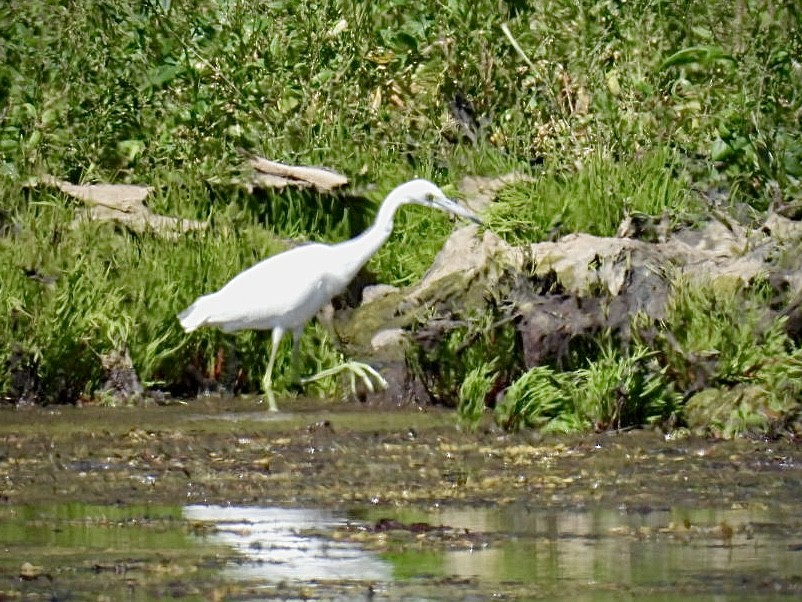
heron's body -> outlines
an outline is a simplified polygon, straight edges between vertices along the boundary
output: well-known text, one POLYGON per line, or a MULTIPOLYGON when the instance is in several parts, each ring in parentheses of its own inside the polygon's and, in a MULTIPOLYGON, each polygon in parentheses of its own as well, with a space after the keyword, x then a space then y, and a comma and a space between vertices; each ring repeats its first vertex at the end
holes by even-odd
POLYGON ((330 275, 326 268, 327 260, 335 251, 334 246, 322 244, 312 244, 299 247, 269 258, 240 273, 218 291, 199 298, 178 317, 186 331, 190 332, 202 326, 218 326, 226 333, 245 329, 270 330, 279 327, 289 331, 303 328, 330 299, 342 292, 351 280, 330 275), (300 264, 310 263, 315 269, 301 271, 296 267, 300 264), (292 283, 288 287, 280 283, 292 283))
POLYGON ((473 214, 446 198, 434 184, 424 180, 413 180, 394 189, 382 204, 374 224, 367 230, 352 240, 332 245, 317 243, 304 245, 268 258, 240 273, 218 291, 198 298, 192 305, 177 316, 186 333, 203 326, 216 326, 227 332, 249 329, 256 330, 272 330, 272 349, 264 384, 269 396, 271 409, 275 409, 271 386, 273 366, 278 345, 285 332, 292 332, 296 350, 303 329, 332 298, 343 292, 356 275, 392 233, 394 215, 399 206, 410 202, 439 208, 478 221, 473 214))

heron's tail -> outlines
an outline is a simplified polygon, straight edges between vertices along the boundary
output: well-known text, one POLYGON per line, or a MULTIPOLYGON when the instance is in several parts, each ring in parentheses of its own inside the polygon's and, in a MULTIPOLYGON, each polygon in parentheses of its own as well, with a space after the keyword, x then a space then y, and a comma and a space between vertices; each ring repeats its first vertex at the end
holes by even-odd
POLYGON ((206 295, 199 298, 187 308, 178 314, 177 317, 185 332, 189 333, 204 325, 210 319, 209 306, 208 308, 211 295, 206 295))

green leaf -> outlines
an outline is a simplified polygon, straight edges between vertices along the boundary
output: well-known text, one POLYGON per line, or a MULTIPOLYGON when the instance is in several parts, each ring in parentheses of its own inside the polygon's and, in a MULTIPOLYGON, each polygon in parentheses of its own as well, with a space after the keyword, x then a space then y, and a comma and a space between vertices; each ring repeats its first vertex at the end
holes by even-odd
POLYGON ((171 81, 182 72, 183 68, 181 66, 174 64, 163 64, 149 71, 145 79, 145 83, 143 87, 146 90, 150 88, 160 88, 171 81))
POLYGON ((417 52, 418 44, 416 38, 409 34, 405 32, 399 32, 394 38, 395 45, 398 47, 406 47, 409 51, 413 52, 417 52))
POLYGON ((718 138, 712 143, 710 154, 712 160, 717 162, 726 160, 734 155, 735 151, 729 144, 720 138, 718 138))
POLYGON ((713 46, 695 46, 680 50, 669 57, 662 62, 659 68, 660 72, 670 67, 692 64, 698 64, 707 67, 711 66, 715 62, 730 62, 736 65, 736 60, 729 54, 724 52, 721 48, 713 46))
POLYGON ((784 155, 783 162, 784 168, 787 174, 796 178, 802 178, 802 148, 796 147, 796 153, 787 150, 784 155))

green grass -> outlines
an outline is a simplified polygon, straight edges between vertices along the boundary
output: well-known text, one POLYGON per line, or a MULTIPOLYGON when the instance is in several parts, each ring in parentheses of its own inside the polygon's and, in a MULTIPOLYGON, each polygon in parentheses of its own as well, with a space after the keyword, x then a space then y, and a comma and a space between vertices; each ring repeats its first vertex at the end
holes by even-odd
MULTIPOLYGON (((269 344, 264 334, 246 333, 231 337, 210 330, 184 336, 173 316, 196 296, 214 289, 240 270, 284 246, 283 238, 340 241, 365 228, 385 192, 412 176, 432 177, 452 193, 461 177, 520 170, 536 177, 535 183, 511 186, 486 216, 489 227, 514 243, 527 243, 579 230, 609 236, 626 213, 666 214, 677 221, 703 213, 706 191, 722 188, 731 202, 747 202, 757 209, 801 197, 802 153, 800 126, 802 33, 799 3, 750 0, 601 2, 557 0, 529 3, 498 0, 417 2, 187 0, 103 1, 8 0, 0 8, 0 309, 0 395, 16 392, 12 365, 22 362, 39 377, 42 400, 67 402, 93 393, 102 377, 97 357, 115 347, 128 346, 138 373, 148 382, 177 388, 189 364, 208 375, 218 369, 220 352, 242 371, 230 376, 243 391, 257 388, 269 344), (210 221, 210 229, 171 241, 102 224, 71 225, 78 207, 65 196, 26 185, 44 172, 75 182, 130 182, 156 186, 149 204, 154 212, 210 221), (231 183, 240 176, 240 147, 286 162, 329 166, 349 175, 357 187, 373 186, 367 204, 295 192, 249 196, 231 183), (449 115, 449 105, 459 93, 471 102, 478 126, 475 144, 468 140, 449 115)), ((395 234, 370 264, 382 282, 407 285, 423 274, 452 227, 447 218, 410 207, 398 215, 395 234)), ((448 382, 435 396, 473 416, 482 413, 476 399, 489 392, 486 349, 499 349, 479 317, 479 348, 459 358, 423 358, 447 363, 448 382)), ((635 381, 655 357, 612 353, 595 366, 573 366, 606 392, 603 373, 635 381)), ((324 330, 312 325, 302 347, 302 373, 330 365, 339 359, 324 330)), ((575 402, 560 429, 622 423, 622 413, 579 408, 575 402)), ((736 353, 721 369, 723 382, 738 382, 753 364, 736 353)), ((677 361, 666 353, 663 377, 683 388, 677 361)), ((539 407, 539 416, 561 416, 522 392, 511 405, 539 407)), ((277 375, 288 373, 287 345, 280 354, 277 375)), ((445 344, 456 349, 471 332, 458 332, 445 344)), ((516 368, 512 360, 493 368, 511 375, 516 368)), ((531 376, 539 382, 563 378, 557 373, 531 376)), ((505 334, 500 354, 514 353, 505 334)))
MULTIPOLYGON (((495 409, 495 420, 507 429, 536 428, 546 432, 569 432, 626 428, 647 425, 689 426, 696 431, 727 437, 745 434, 776 435, 800 417, 802 386, 802 352, 785 333, 783 320, 769 320, 766 311, 771 291, 764 285, 723 289, 677 279, 664 321, 654 324, 642 316, 633 317, 634 343, 621 347, 607 335, 598 338, 597 348, 571 357, 559 371, 554 366, 536 366, 514 378, 495 409)), ((492 379, 508 364, 495 365, 483 364, 467 374, 460 398, 461 417, 477 422, 483 412, 477 400, 484 400, 492 366, 492 379)))
POLYGON ((582 365, 572 370, 557 371, 548 366, 535 366, 512 383, 495 411, 495 420, 509 430, 524 427, 537 428, 545 432, 569 432, 616 429, 647 424, 662 424, 681 406, 681 396, 677 394, 672 383, 653 360, 654 352, 642 345, 627 352, 620 351, 608 340, 600 343, 597 357, 585 359, 582 365))
POLYGON ((488 218, 488 227, 513 244, 525 244, 579 231, 601 236, 613 236, 626 215, 637 214, 659 216, 665 213, 675 221, 680 221, 700 212, 700 203, 688 184, 677 172, 677 165, 670 152, 662 148, 653 152, 626 162, 612 160, 599 155, 588 158, 581 169, 574 173, 547 172, 534 184, 520 184, 509 187, 502 192, 498 203, 492 206, 488 218))

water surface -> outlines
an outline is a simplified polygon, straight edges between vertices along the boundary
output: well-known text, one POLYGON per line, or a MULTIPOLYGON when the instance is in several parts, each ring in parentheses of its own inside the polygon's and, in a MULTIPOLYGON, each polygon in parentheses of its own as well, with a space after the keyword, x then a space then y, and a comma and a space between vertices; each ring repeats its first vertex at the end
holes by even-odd
POLYGON ((510 599, 605 600, 682 600, 789 599, 802 595, 802 455, 795 442, 670 439, 648 431, 576 437, 539 437, 531 433, 509 434, 490 427, 472 433, 459 430, 449 412, 324 405, 302 400, 275 420, 252 401, 208 399, 180 407, 128 408, 66 408, 0 411, 0 599, 145 600, 166 597, 189 600, 311 599, 462 600, 510 599))

